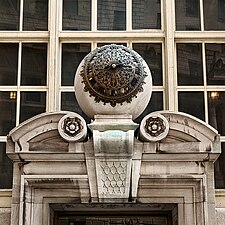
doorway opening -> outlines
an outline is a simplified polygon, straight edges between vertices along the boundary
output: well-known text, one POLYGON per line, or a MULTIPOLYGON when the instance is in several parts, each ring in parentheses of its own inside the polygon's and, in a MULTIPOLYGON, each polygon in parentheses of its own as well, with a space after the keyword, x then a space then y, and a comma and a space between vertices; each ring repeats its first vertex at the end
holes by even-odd
MULTIPOLYGON (((72 206, 72 208, 70 203, 69 210, 70 211, 60 210, 60 207, 52 206, 52 208, 54 211, 54 225, 178 225, 177 218, 177 204, 115 204, 88 204, 89 207, 83 207, 83 203, 81 209, 77 204, 72 206), (110 210, 110 205, 112 206, 110 210)), ((64 206, 68 208, 68 204, 64 206)))

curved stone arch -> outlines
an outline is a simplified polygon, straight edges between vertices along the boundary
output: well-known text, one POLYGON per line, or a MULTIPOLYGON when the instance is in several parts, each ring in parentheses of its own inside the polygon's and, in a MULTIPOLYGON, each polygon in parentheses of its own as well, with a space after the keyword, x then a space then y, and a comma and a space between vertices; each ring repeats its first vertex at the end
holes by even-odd
POLYGON ((197 118, 188 114, 181 112, 161 111, 157 111, 147 115, 142 121, 140 128, 140 140, 150 142, 157 142, 161 144, 161 145, 165 144, 169 144, 170 151, 175 151, 172 146, 185 146, 186 150, 183 151, 188 151, 192 148, 198 148, 194 151, 214 151, 221 148, 215 148, 215 145, 219 143, 219 135, 217 131, 211 126, 197 118), (151 122, 155 117, 156 123, 154 124, 157 128, 158 124, 160 129, 161 124, 157 122, 157 118, 163 117, 166 121, 167 127, 168 132, 161 138, 160 135, 155 137, 150 134, 154 131, 152 126, 147 128, 151 130, 146 130, 146 127, 148 123, 149 118, 151 122))
POLYGON ((157 112, 161 114, 168 120, 170 128, 170 130, 168 136, 174 137, 175 139, 180 137, 180 141, 190 141, 191 139, 200 142, 214 142, 218 135, 218 131, 203 121, 191 115, 181 112, 161 111, 157 112))
MULTIPOLYGON (((71 114, 73 112, 65 111, 61 111, 59 112, 53 112, 43 113, 33 117, 25 121, 15 128, 9 132, 8 139, 12 139, 10 140, 15 143, 15 147, 13 149, 14 152, 26 152, 30 151, 30 142, 32 142, 32 140, 37 140, 35 141, 40 142, 40 147, 42 143, 46 143, 51 140, 51 143, 54 143, 54 140, 60 140, 58 143, 63 151, 65 151, 65 146, 69 144, 59 136, 58 127, 58 123, 59 121, 63 116, 71 114)), ((9 151, 13 148, 8 148, 8 153, 9 151)))

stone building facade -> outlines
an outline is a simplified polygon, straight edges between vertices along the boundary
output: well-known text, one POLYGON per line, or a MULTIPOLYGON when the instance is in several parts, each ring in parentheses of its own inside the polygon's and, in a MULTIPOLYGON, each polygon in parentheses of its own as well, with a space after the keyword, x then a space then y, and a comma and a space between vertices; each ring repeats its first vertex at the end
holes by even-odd
POLYGON ((101 211, 99 218, 106 214, 111 218, 110 212, 113 207, 118 212, 122 211, 123 220, 135 212, 144 220, 153 212, 152 222, 162 224, 171 222, 181 224, 202 224, 208 220, 223 225, 225 220, 225 159, 224 152, 225 142, 224 97, 225 83, 224 75, 225 53, 225 37, 224 0, 72 0, 0 0, 0 7, 0 139, 0 224, 22 223, 69 223, 73 224, 72 215, 79 208, 82 213, 94 214, 101 211), (80 63, 87 54, 97 48, 112 43, 125 46, 138 52, 144 59, 150 68, 153 82, 151 100, 142 114, 132 122, 140 125, 135 131, 131 149, 139 151, 137 159, 134 152, 129 154, 132 169, 135 161, 139 166, 139 170, 134 170, 141 176, 131 175, 129 199, 121 209, 121 203, 105 202, 103 208, 99 195, 91 193, 94 180, 89 180, 93 175, 87 165, 95 155, 94 140, 94 131, 89 130, 86 138, 73 144, 61 137, 56 126, 62 117, 75 112, 91 126, 92 122, 79 106, 74 94, 74 75, 80 63), (169 121, 169 135, 154 144, 139 135, 143 119, 154 111, 166 118, 176 118, 173 123, 169 121), (45 132, 34 135, 32 140, 25 133, 37 129, 38 123, 45 132), (20 150, 20 137, 24 140, 26 153, 20 150), (187 133, 192 129, 191 124, 195 127, 196 133, 187 133), (95 209, 91 208, 90 202, 95 202, 95 209), (9 152, 7 157, 6 150, 7 140, 9 152), (55 126, 48 123, 52 118, 55 126), (173 191, 174 184, 180 188, 173 191), (135 186, 132 179, 139 181, 135 186), (44 196, 51 192, 49 199, 44 196), (221 154, 218 146, 221 141, 221 154), (68 197, 75 198, 69 202, 68 197), (49 126, 53 130, 45 130, 49 126), (67 187, 60 192, 62 186, 67 187), (131 195, 133 189, 136 194, 131 195), (182 197, 177 198, 174 193, 182 197), (179 183, 178 178, 184 182, 179 183), (15 135, 16 139, 10 139, 15 135), (178 148, 183 152, 177 152, 178 148))

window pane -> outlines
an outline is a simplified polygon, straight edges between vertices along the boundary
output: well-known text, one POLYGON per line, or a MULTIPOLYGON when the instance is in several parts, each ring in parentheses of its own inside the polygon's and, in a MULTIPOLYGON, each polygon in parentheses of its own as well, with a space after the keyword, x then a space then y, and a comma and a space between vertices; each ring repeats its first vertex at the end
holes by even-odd
POLYGON ((64 92, 63 94, 62 92, 61 99, 61 110, 63 110, 75 112, 82 116, 86 121, 88 124, 90 121, 90 120, 84 113, 81 109, 78 103, 77 102, 75 95, 75 93, 64 92))
POLYGON ((28 31, 47 31, 48 29, 48 0, 24 0, 24 5, 23 26, 23 30, 28 31))
POLYGON ((98 0, 97 11, 98 9, 97 18, 97 22, 98 30, 125 30, 126 28, 126 0, 98 0))
POLYGON ((12 91, 10 92, 6 91, 8 92, 0 92, 0 136, 3 135, 7 135, 10 130, 15 127, 16 111, 16 92, 12 91))
POLYGON ((62 85, 73 86, 74 84, 74 77, 78 66, 83 59, 91 50, 91 45, 89 44, 85 44, 75 43, 73 44, 63 44, 62 47, 62 77, 61 81, 62 85))
POLYGON ((215 163, 214 165, 215 171, 214 169, 215 177, 215 187, 219 189, 224 189, 225 187, 225 143, 221 143, 222 151, 219 157, 215 163))
POLYGON ((225 92, 219 92, 215 91, 213 92, 208 92, 208 104, 209 118, 209 122, 214 128, 218 130, 218 131, 221 135, 225 135, 225 96, 225 92))
POLYGON ((63 7, 63 14, 62 29, 65 30, 91 30, 91 1, 89 0, 64 0, 63 7))
POLYGON ((140 123, 143 118, 150 113, 156 111, 163 110, 163 92, 153 92, 150 100, 149 103, 143 113, 136 119, 135 120, 134 122, 139 123, 140 123))
POLYGON ((20 5, 20 1, 18 0, 1 0, 0 3, 0 30, 19 30, 19 17, 20 5))
POLYGON ((21 92, 21 98, 20 119, 20 123, 34 116, 44 112, 46 111, 46 93, 44 92, 21 92))
POLYGON ((127 47, 127 43, 97 43, 97 47, 102 47, 106 45, 116 44, 117 45, 122 45, 126 47, 127 47))
POLYGON ((202 46, 201 44, 197 44, 191 43, 193 44, 177 44, 177 67, 178 85, 203 85, 203 81, 202 52, 202 46))
POLYGON ((187 113, 192 115, 204 121, 205 119, 204 100, 204 96, 203 92, 179 92, 178 95, 178 107, 179 111, 187 113))
POLYGON ((0 143, 0 189, 7 189, 12 188, 12 173, 13 168, 12 161, 10 160, 6 154, 6 144, 4 143, 0 143))
POLYGON ((132 28, 135 29, 160 29, 161 27, 161 1, 159 0, 133 0, 132 3, 132 28))
POLYGON ((0 85, 16 85, 17 83, 17 73, 18 55, 18 44, 2 44, 4 43, 0 44, 0 85))
POLYGON ((199 0, 176 0, 175 4, 176 10, 176 30, 199 30, 201 29, 200 22, 200 4, 199 0))
POLYGON ((225 44, 206 44, 205 46, 206 52, 206 56, 207 74, 207 84, 210 85, 225 85, 225 44))
POLYGON ((23 44, 22 55, 22 65, 21 84, 24 85, 46 85, 47 65, 47 44, 41 44, 37 43, 39 44, 23 44))
POLYGON ((156 44, 144 43, 133 43, 133 49, 141 55, 144 59, 148 65, 151 71, 152 76, 153 80, 153 85, 163 85, 162 76, 162 45, 157 43, 156 44))
POLYGON ((204 24, 205 30, 225 30, 225 0, 204 0, 204 24))

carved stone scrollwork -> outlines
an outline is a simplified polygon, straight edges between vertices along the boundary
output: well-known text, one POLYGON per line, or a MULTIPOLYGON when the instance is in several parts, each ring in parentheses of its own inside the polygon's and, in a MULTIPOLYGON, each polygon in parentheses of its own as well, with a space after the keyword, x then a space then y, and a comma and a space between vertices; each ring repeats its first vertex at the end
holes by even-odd
POLYGON ((80 141, 84 140, 87 134, 87 128, 85 120, 79 115, 76 113, 69 113, 61 118, 58 124, 58 130, 61 137, 65 140, 71 142, 80 141))
POLYGON ((143 140, 148 141, 152 141, 154 142, 159 141, 165 138, 167 135, 169 131, 169 124, 166 118, 160 114, 158 113, 152 113, 148 115, 142 120, 140 127, 140 135, 143 140))
POLYGON ((96 102, 110 103, 111 107, 115 107, 117 103, 122 105, 125 102, 130 103, 134 97, 137 97, 138 92, 143 92, 143 84, 145 84, 144 80, 147 75, 145 68, 143 64, 143 59, 134 51, 126 47, 119 45, 112 44, 114 45, 109 45, 98 48, 90 53, 84 60, 83 67, 80 74, 82 76, 84 85, 84 91, 90 93, 90 96, 94 97, 96 102))

